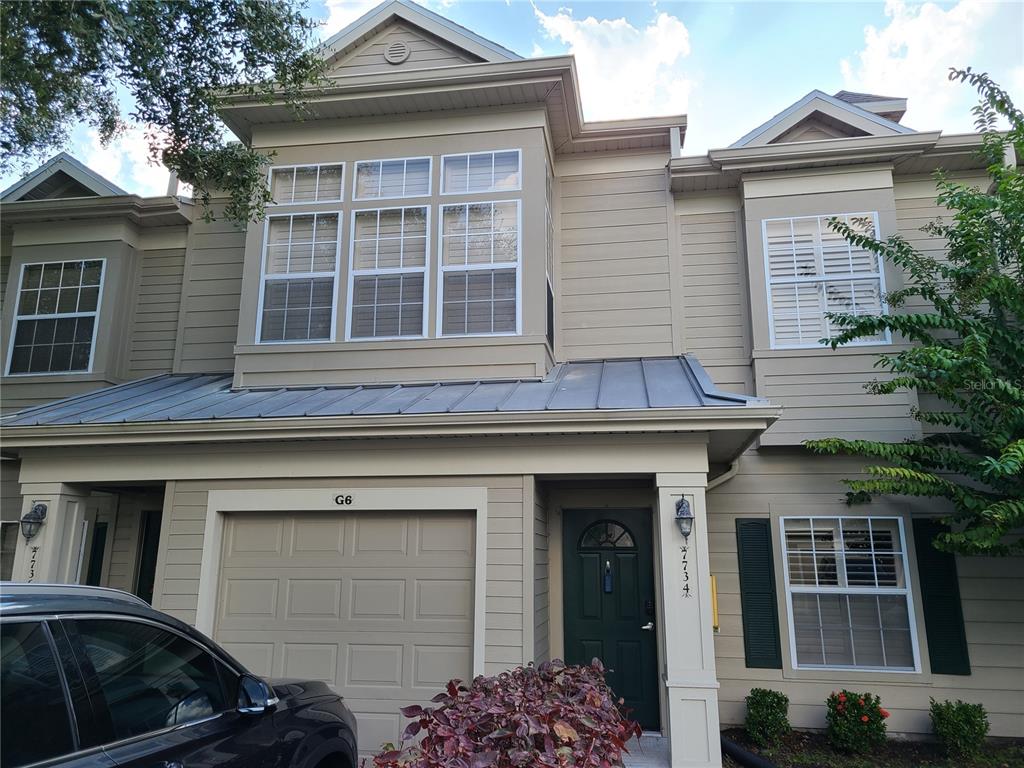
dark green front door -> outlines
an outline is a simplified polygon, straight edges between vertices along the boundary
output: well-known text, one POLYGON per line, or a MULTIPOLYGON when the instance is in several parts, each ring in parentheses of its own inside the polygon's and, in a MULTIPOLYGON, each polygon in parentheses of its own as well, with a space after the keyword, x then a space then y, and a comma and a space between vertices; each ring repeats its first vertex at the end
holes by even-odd
POLYGON ((565 660, 571 664, 586 664, 596 657, 605 665, 609 684, 645 730, 657 730, 659 725, 655 602, 651 510, 564 510, 563 529, 565 660))

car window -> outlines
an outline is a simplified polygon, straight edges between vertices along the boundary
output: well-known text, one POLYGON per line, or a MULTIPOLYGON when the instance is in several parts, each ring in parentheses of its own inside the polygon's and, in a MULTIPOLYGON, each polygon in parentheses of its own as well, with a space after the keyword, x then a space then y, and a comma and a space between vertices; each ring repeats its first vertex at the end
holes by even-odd
POLYGON ((121 739, 201 719, 233 707, 228 705, 218 671, 218 662, 204 649, 184 637, 147 623, 108 619, 81 619, 73 623, 88 662, 95 672, 96 680, 110 715, 115 739, 121 739))
POLYGON ((69 711, 52 649, 40 622, 18 622, 0 625, 0 765, 14 767, 70 753, 74 748, 69 711))

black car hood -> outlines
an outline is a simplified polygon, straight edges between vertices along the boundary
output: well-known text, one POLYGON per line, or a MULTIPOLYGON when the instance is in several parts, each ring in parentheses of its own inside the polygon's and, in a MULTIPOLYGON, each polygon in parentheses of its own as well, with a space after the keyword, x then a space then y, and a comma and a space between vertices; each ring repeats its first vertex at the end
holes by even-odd
POLYGON ((325 697, 329 697, 341 699, 342 697, 325 682, 287 678, 273 678, 268 680, 278 697, 283 700, 298 701, 308 701, 325 697))

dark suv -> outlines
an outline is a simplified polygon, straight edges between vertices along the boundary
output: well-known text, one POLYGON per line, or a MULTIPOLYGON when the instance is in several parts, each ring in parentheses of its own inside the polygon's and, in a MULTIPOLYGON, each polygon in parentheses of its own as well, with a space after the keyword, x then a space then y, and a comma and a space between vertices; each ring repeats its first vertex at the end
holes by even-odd
POLYGON ((73 766, 131 766, 139 768, 261 768, 353 768, 356 764, 356 723, 342 699, 323 682, 287 680, 266 682, 253 675, 216 644, 186 624, 157 611, 138 598, 119 591, 92 587, 0 583, 0 767, 7 768, 39 763, 73 766))

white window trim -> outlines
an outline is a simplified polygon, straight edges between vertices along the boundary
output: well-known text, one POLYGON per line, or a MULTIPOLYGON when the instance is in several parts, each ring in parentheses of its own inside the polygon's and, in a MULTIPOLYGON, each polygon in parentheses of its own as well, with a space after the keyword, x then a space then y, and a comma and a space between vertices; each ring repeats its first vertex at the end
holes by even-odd
POLYGON ((880 673, 904 675, 921 674, 921 662, 909 558, 904 522, 902 517, 890 515, 868 515, 860 517, 855 515, 790 515, 778 517, 778 530, 784 574, 784 583, 791 663, 793 671, 842 671, 880 673), (914 665, 913 669, 903 668, 851 665, 799 665, 797 657, 793 602, 793 593, 817 594, 874 595, 903 595, 907 602, 907 612, 914 665), (785 531, 786 520, 839 520, 843 519, 861 519, 867 522, 874 520, 896 521, 900 537, 900 554, 903 564, 904 587, 900 588, 892 587, 844 587, 832 586, 790 585, 790 573, 785 531))
POLYGON ((354 161, 352 202, 373 202, 385 200, 418 199, 432 197, 433 184, 433 156, 412 156, 408 157, 380 158, 354 161), (403 192, 406 185, 407 167, 408 160, 426 160, 428 164, 427 189, 425 193, 414 195, 407 194, 367 197, 361 197, 357 195, 358 174, 359 166, 363 164, 403 161, 407 164, 403 167, 403 192))
MULTIPOLYGON (((269 168, 267 174, 267 181, 268 189, 271 189, 273 171, 302 168, 317 168, 317 189, 319 185, 319 176, 320 168, 326 166, 341 166, 341 177, 338 198, 332 199, 305 201, 294 201, 286 203, 280 203, 273 201, 267 203, 267 208, 284 208, 303 205, 308 206, 327 204, 333 204, 344 202, 345 177, 347 164, 343 161, 336 162, 312 163, 303 163, 287 165, 276 165, 269 168)), ((294 198, 294 190, 295 178, 293 174, 292 198, 294 198)))
POLYGON ((47 260, 22 263, 19 272, 14 311, 8 346, 6 376, 14 377, 63 376, 88 375, 93 373, 95 360, 96 342, 98 334, 106 274, 106 258, 98 258, 68 259, 59 261, 47 260), (13 353, 19 320, 33 320, 61 318, 90 317, 94 317, 93 333, 90 343, 89 364, 86 370, 10 373, 13 362, 13 353), (96 309, 90 312, 56 313, 41 315, 19 315, 20 295, 24 281, 24 271, 27 266, 61 263, 87 262, 88 261, 100 261, 101 267, 96 309))
MULTIPOLYGON (((255 341, 256 345, 281 345, 329 343, 336 341, 336 335, 338 300, 338 289, 340 265, 340 251, 343 234, 343 211, 325 211, 323 212, 299 212, 271 215, 264 218, 262 247, 260 254, 260 277, 255 341), (328 339, 262 340, 263 308, 267 281, 325 278, 332 277, 334 282, 333 287, 330 335, 328 339), (266 270, 269 224, 271 218, 290 218, 305 216, 314 216, 314 234, 317 215, 322 216, 336 215, 338 219, 338 232, 335 250, 335 268, 333 272, 285 273, 268 277, 266 270)), ((291 245, 291 225, 289 235, 289 250, 291 245)))
POLYGON ((439 277, 437 289, 436 324, 438 338, 463 338, 510 337, 522 335, 522 308, 523 304, 522 285, 522 200, 517 198, 512 200, 489 200, 443 203, 439 205, 438 226, 438 251, 439 277), (481 333, 443 333, 444 286, 444 277, 447 272, 487 271, 509 270, 514 267, 516 274, 516 327, 514 331, 481 333), (445 266, 443 258, 443 225, 445 208, 468 205, 492 204, 516 202, 517 242, 517 259, 514 264, 505 262, 470 265, 459 265, 445 266))
MULTIPOLYGON (((817 214, 761 219, 762 248, 764 260, 765 292, 768 320, 770 349, 829 349, 816 341, 796 344, 780 344, 776 342, 772 298, 772 286, 782 284, 812 283, 817 284, 836 281, 865 280, 879 279, 881 314, 885 315, 889 314, 889 308, 885 299, 886 289, 884 261, 876 255, 878 266, 878 273, 852 273, 836 277, 810 276, 772 279, 771 275, 767 234, 767 223, 778 221, 790 221, 803 218, 828 218, 834 216, 872 216, 876 239, 881 235, 878 212, 853 212, 851 213, 817 214)), ((884 346, 892 343, 890 330, 886 329, 884 339, 875 340, 852 341, 842 346, 884 346)))
MULTIPOLYGON (((509 148, 507 149, 497 149, 445 154, 441 156, 439 181, 440 195, 444 197, 477 195, 478 194, 502 194, 522 191, 523 185, 523 171, 522 150, 518 148, 509 148), (446 191, 444 182, 445 178, 445 162, 448 158, 461 157, 469 157, 475 155, 492 154, 492 185, 493 182, 494 154, 516 152, 518 160, 518 178, 519 182, 516 187, 499 189, 492 187, 482 190, 446 191)), ((467 174, 468 172, 468 159, 467 161, 467 174)))
POLYGON ((345 334, 345 342, 370 342, 424 339, 428 337, 428 308, 430 300, 431 230, 430 222, 432 205, 410 205, 375 208, 362 208, 351 211, 349 245, 348 277, 347 284, 347 316, 345 334), (424 278, 421 331, 420 335, 411 335, 352 337, 352 332, 354 305, 354 284, 356 277, 395 274, 415 274, 422 273, 424 278), (409 267, 364 269, 356 270, 354 263, 355 235, 355 218, 358 213, 409 209, 424 209, 426 213, 425 235, 426 241, 423 267, 409 267))

